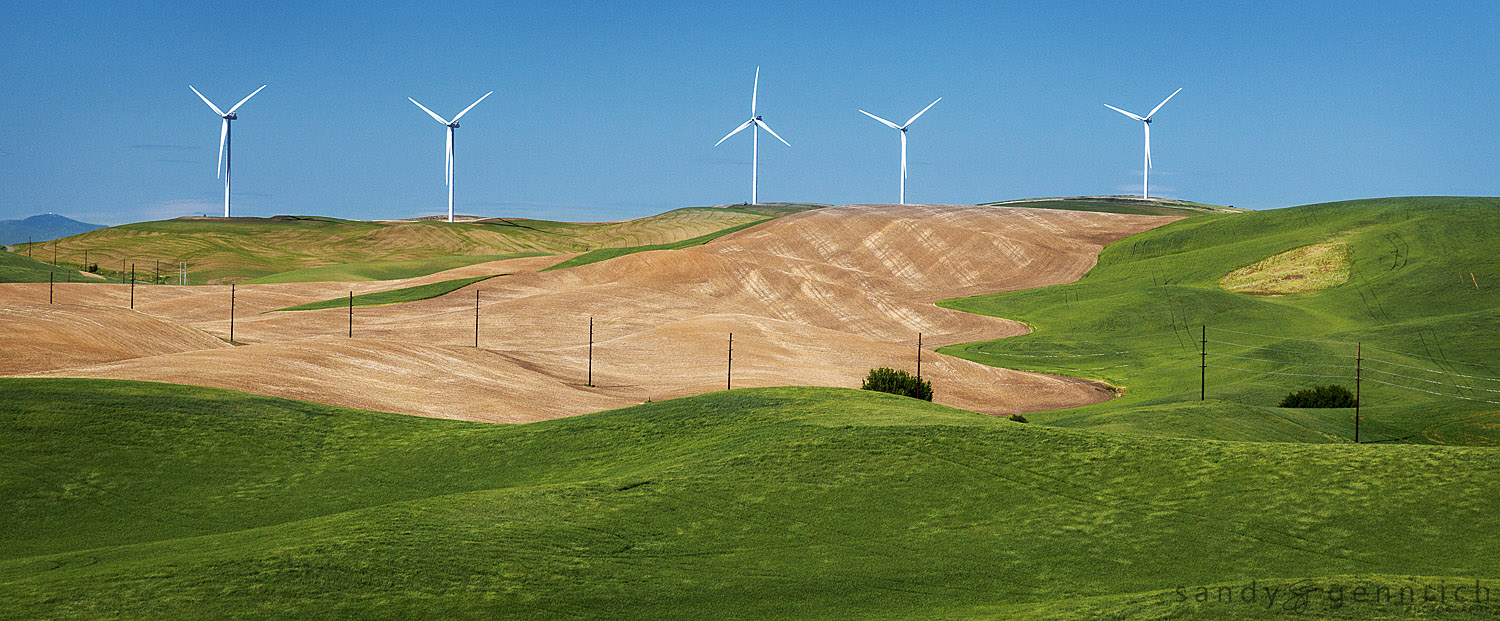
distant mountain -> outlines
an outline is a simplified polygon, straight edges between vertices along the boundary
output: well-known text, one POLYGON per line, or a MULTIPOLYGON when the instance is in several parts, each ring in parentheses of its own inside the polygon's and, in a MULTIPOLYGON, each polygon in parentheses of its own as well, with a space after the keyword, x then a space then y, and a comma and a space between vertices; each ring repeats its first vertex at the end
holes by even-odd
POLYGON ((81 222, 55 214, 34 215, 20 220, 0 220, 0 243, 11 245, 28 242, 28 238, 34 242, 48 241, 107 227, 81 222))

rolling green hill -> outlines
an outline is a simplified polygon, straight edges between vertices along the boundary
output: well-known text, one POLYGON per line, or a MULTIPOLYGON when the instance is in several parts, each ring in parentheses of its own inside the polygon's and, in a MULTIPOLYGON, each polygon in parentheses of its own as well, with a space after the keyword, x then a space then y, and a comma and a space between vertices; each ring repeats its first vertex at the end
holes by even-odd
MULTIPOLYGON (((1038 414, 1031 419, 1049 424, 1164 435, 1246 440, 1348 441, 1354 435, 1352 410, 1293 410, 1273 408, 1288 391, 1333 382, 1354 389, 1356 343, 1364 344, 1361 441, 1472 444, 1500 443, 1500 341, 1493 334, 1500 317, 1500 259, 1493 247, 1500 230, 1500 198, 1425 197, 1351 201, 1266 211, 1194 217, 1116 242, 1102 252, 1097 266, 1078 283, 940 302, 945 307, 1026 321, 1035 332, 1023 337, 946 347, 940 351, 982 363, 1102 379, 1123 389, 1123 398, 1089 407, 1038 414), (1293 249, 1335 242, 1347 247, 1347 281, 1318 291, 1278 296, 1236 294, 1219 286, 1225 275, 1293 249), (1202 326, 1207 326, 1207 402, 1200 402, 1202 326)), ((1283 278, 1303 277, 1291 270, 1283 278)))
POLYGON ((1488 619, 1497 614, 1500 453, 1484 448, 1398 445, 1318 445, 1173 439, 1028 425, 878 393, 817 387, 737 390, 534 424, 490 425, 367 412, 198 387, 92 380, 0 379, 0 613, 3 617, 220 618, 874 618, 1159 618, 1192 619, 1343 618, 1488 619), (1392 598, 1443 588, 1444 602, 1368 602, 1383 587, 1392 598), (1491 593, 1483 604, 1453 601, 1477 582, 1491 593))
POLYGON ((187 262, 190 283, 258 279, 262 282, 287 282, 321 278, 412 277, 486 260, 677 242, 813 207, 809 205, 761 205, 743 208, 685 208, 635 220, 607 223, 571 223, 516 219, 450 223, 436 220, 379 222, 356 221, 322 217, 279 216, 271 218, 183 218, 110 227, 47 243, 48 252, 55 242, 61 266, 82 265, 85 254, 105 273, 116 276, 123 261, 135 263, 140 273, 152 272, 158 260, 174 278, 176 264, 187 262))
POLYGON ((62 268, 29 258, 23 253, 19 254, 0 250, 0 282, 37 283, 44 283, 55 277, 55 282, 104 282, 104 280, 85 275, 75 270, 62 268))

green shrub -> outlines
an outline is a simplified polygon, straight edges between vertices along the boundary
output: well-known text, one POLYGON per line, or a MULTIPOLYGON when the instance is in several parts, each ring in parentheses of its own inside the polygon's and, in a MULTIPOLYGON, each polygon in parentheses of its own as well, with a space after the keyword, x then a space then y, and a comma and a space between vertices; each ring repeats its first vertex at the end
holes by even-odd
POLYGON ((1021 413, 1015 413, 1008 416, 1010 420, 1021 423, 1028 423, 1029 421, 1021 413))
POLYGON ((1279 407, 1290 408, 1351 408, 1357 405, 1354 395, 1347 389, 1338 385, 1326 385, 1303 390, 1288 394, 1281 402, 1279 407))
POLYGON ((911 375, 904 371, 899 371, 884 367, 870 370, 862 384, 861 389, 890 393, 930 401, 933 395, 930 381, 926 381, 911 375))

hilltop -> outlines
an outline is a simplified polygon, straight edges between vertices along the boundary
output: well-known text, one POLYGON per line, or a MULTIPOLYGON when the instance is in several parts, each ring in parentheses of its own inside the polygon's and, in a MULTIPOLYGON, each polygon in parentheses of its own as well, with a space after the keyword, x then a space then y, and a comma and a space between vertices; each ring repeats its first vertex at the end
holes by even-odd
POLYGON ((986 203, 982 205, 1024 207, 1149 215, 1186 216, 1214 213, 1238 213, 1246 210, 1176 199, 1154 198, 1147 199, 1133 196, 1080 196, 1071 197, 1023 199, 986 203))
POLYGON ((42 242, 99 229, 106 228, 102 225, 86 223, 71 219, 64 216, 49 213, 16 220, 0 220, 0 243, 7 245, 23 244, 27 242, 42 242))
POLYGON ((140 274, 154 274, 159 261, 165 274, 175 275, 178 263, 187 262, 190 283, 201 284, 227 279, 242 281, 260 278, 280 282, 321 279, 356 280, 411 277, 475 263, 528 256, 576 253, 597 249, 677 242, 805 210, 813 206, 761 206, 745 208, 685 208, 634 220, 604 223, 571 223, 523 219, 483 219, 465 222, 422 220, 372 222, 308 216, 244 217, 191 217, 116 226, 67 237, 45 245, 49 253, 55 246, 61 266, 82 266, 86 252, 89 262, 99 265, 101 273, 116 277, 133 262, 140 274), (281 273, 324 267, 322 271, 285 275, 281 273))

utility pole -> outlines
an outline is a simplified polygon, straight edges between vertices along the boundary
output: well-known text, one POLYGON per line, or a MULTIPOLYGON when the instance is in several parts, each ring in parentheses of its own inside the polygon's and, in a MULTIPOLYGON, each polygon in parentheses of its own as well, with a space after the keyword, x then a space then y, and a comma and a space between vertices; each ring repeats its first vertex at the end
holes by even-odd
POLYGON ((160 275, 160 259, 155 260, 155 271, 154 273, 153 284, 161 284, 160 275))
POLYGON ((922 348, 922 333, 918 332, 917 355, 917 368, 916 377, 920 382, 921 376, 922 348))
POLYGON ((348 296, 348 338, 352 338, 353 312, 353 296, 352 291, 349 291, 348 296))
POLYGON ((1359 435, 1360 423, 1360 389, 1362 381, 1362 343, 1357 342, 1356 365, 1356 378, 1355 427, 1355 433, 1354 440, 1356 444, 1360 443, 1359 435))
POLYGON ((1206 401, 1206 323, 1202 327, 1202 332, 1200 342, 1200 401, 1206 401))
POLYGON ((49 305, 53 303, 53 290, 55 277, 55 273, 49 271, 49 305))
POLYGON ((592 355, 594 332, 593 318, 590 316, 589 323, 588 359, 588 377, 586 385, 589 387, 593 387, 592 378, 592 355))
POLYGON ((728 361, 726 385, 726 390, 732 390, 732 372, 733 350, 733 335, 730 331, 728 341, 728 361))
POLYGON ((479 346, 480 314, 480 293, 478 288, 475 289, 475 323, 474 346, 477 350, 479 346))
POLYGON ((234 327, 235 305, 235 284, 231 283, 231 303, 230 326, 230 337, 229 341, 232 346, 234 343, 234 327))
POLYGON ((130 264, 130 308, 133 309, 135 282, 136 281, 135 274, 135 268, 134 264, 130 264))

